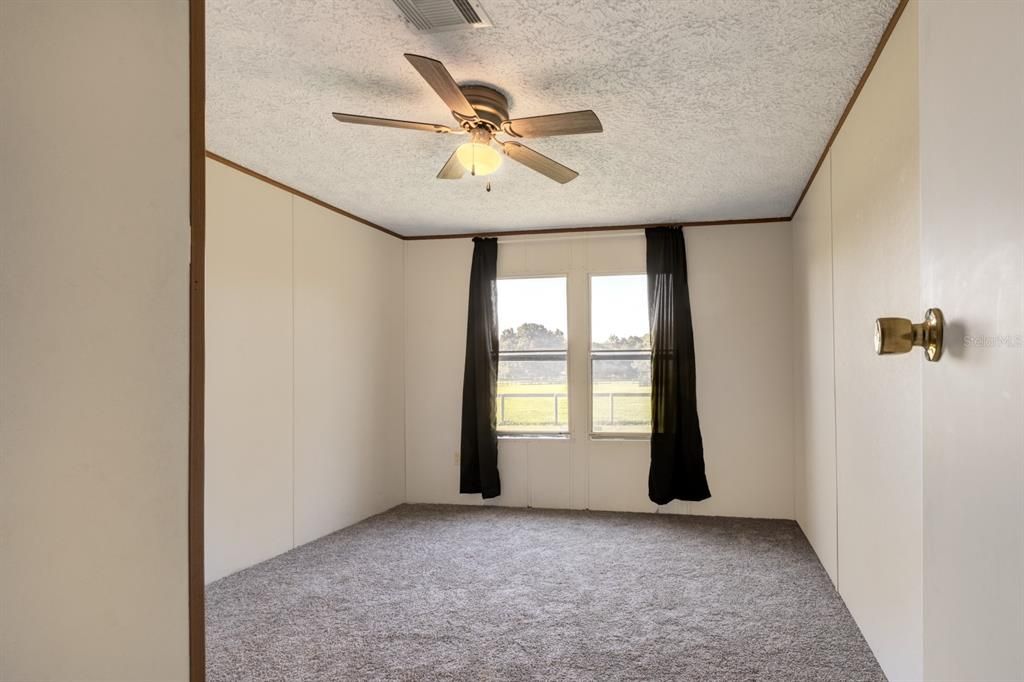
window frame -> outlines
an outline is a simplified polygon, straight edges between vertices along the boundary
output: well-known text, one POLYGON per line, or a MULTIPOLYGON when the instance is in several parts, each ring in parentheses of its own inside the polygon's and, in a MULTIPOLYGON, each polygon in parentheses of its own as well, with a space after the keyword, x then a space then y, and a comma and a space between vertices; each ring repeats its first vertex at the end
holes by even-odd
MULTIPOLYGON (((498 440, 526 439, 537 440, 549 439, 568 440, 572 435, 572 406, 574 399, 572 385, 570 351, 571 346, 569 329, 570 311, 570 273, 547 272, 540 274, 527 273, 511 275, 498 275, 496 279, 496 290, 498 281, 515 280, 562 279, 564 283, 565 295, 566 328, 564 331, 566 339, 566 347, 564 351, 509 351, 529 355, 559 353, 565 355, 566 378, 566 399, 568 403, 566 424, 564 431, 535 431, 527 430, 505 431, 500 430, 500 423, 498 419, 498 404, 501 399, 496 390, 495 398, 496 426, 498 440)), ((499 372, 502 353, 500 343, 501 325, 498 330, 499 338, 498 352, 499 372)))
MULTIPOLYGON (((593 278, 598 277, 623 276, 647 276, 646 271, 624 271, 618 270, 605 272, 587 272, 587 340, 586 344, 587 362, 588 402, 587 400, 589 438, 592 440, 649 441, 651 437, 651 432, 594 431, 594 389, 593 362, 594 358, 593 339, 593 278)), ((634 352, 647 352, 649 357, 651 350, 634 352)), ((595 351, 599 353, 610 351, 595 351)))

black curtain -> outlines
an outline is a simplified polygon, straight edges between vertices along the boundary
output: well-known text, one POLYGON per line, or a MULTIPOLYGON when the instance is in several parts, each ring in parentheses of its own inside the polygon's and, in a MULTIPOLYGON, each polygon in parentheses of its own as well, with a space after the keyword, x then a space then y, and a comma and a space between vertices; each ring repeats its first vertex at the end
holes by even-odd
POLYGON ((676 227, 646 228, 648 294, 652 352, 652 411, 651 464, 649 476, 649 498, 657 504, 665 504, 674 499, 694 501, 706 499, 711 496, 705 475, 702 440, 697 412, 694 343, 687 275, 685 244, 682 228, 676 227))
POLYGON ((460 493, 481 493, 484 499, 500 496, 500 480, 497 463, 496 396, 498 364, 497 296, 496 288, 497 238, 475 238, 471 272, 463 392, 460 471, 460 493))

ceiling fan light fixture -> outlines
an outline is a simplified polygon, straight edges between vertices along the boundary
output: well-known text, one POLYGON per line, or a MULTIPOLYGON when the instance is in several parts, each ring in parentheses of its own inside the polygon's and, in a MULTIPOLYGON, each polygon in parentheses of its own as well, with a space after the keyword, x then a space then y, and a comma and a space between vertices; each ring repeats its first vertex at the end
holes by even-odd
MULTIPOLYGON (((501 165, 503 155, 561 184, 574 180, 579 173, 516 141, 497 141, 494 134, 501 133, 517 138, 528 138, 602 132, 602 126, 594 111, 585 110, 515 119, 509 119, 508 96, 491 87, 478 84, 459 85, 440 61, 419 55, 405 54, 407 60, 447 106, 460 127, 456 129, 445 125, 341 113, 333 113, 334 118, 341 123, 369 125, 447 134, 468 134, 470 140, 455 150, 435 177, 441 180, 458 180, 467 173, 484 176, 494 173, 501 165)), ((423 3, 424 7, 452 1, 462 9, 480 9, 477 0, 394 0, 401 5, 423 3)))
POLYGON ((469 172, 478 176, 493 174, 500 166, 502 161, 501 154, 488 143, 469 142, 460 146, 456 151, 456 157, 461 165, 469 172))

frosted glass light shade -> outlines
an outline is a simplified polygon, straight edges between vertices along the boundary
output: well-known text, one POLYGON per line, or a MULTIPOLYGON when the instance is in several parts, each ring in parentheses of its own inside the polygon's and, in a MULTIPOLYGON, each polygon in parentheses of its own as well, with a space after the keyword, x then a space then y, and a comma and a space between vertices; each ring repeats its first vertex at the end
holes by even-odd
POLYGON ((475 175, 481 176, 490 174, 496 171, 501 164, 501 154, 488 144, 471 142, 461 145, 456 151, 456 157, 467 171, 473 173, 475 168, 475 175))

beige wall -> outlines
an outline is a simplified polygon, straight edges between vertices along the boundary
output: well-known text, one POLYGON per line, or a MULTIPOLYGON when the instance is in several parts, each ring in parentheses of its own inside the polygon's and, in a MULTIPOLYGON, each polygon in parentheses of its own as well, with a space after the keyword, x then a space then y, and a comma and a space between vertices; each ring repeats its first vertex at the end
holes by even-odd
POLYGON ((211 160, 207 160, 206 339, 205 578, 208 582, 293 548, 293 392, 292 195, 211 160))
POLYGON ((208 222, 207 263, 206 578, 209 582, 404 502, 403 299, 403 247, 398 240, 211 160, 207 162, 208 222))
POLYGON ((188 2, 0 2, 0 87, 3 123, 0 127, 0 203, 4 208, 0 242, 0 536, 0 675, 3 680, 186 680, 188 675, 187 544, 189 166, 188 161, 188 2))
POLYGON ((1024 680, 1024 336, 1024 101, 1024 2, 967 2, 922 3, 920 11, 920 73, 922 238, 921 249, 923 306, 941 306, 947 318, 947 352, 941 362, 923 368, 924 530, 924 670, 927 680, 1024 680))
POLYGON ((1011 2, 916 2, 909 5, 795 219, 798 359, 798 519, 826 567, 834 565, 838 587, 887 674, 894 679, 1024 679, 1024 495, 1024 353, 1024 140, 1019 123, 1024 116, 1024 4, 1011 2), (922 353, 880 358, 870 356, 870 330, 873 317, 893 314, 920 320, 927 307, 940 307, 946 315, 946 348, 940 363, 925 363, 922 353), (834 362, 812 347, 828 344, 832 333, 834 362))
POLYGON ((401 241, 301 199, 294 199, 295 403, 295 545, 302 544, 405 501, 403 318, 403 249, 401 241))
MULTIPOLYGON (((712 499, 699 503, 674 502, 662 512, 793 518, 792 401, 791 239, 787 223, 688 229, 686 233, 698 372, 698 399, 712 499)), ((645 272, 645 241, 641 232, 621 235, 504 238, 499 248, 499 275, 569 274, 570 421, 571 440, 502 439, 498 452, 504 492, 495 504, 653 512, 657 507, 646 498, 650 448, 645 441, 601 441, 589 439, 587 398, 588 274, 645 272)), ((407 497, 410 502, 482 503, 479 496, 459 495, 457 462, 471 241, 465 239, 406 242, 406 389, 407 497)))
POLYGON ((827 156, 792 222, 794 250, 794 356, 795 470, 796 474, 795 495, 796 518, 833 582, 837 583, 838 573, 835 383, 834 350, 831 158, 827 156))
POLYGON ((831 150, 832 230, 833 253, 839 590, 888 676, 896 680, 921 678, 922 617, 921 516, 921 355, 877 357, 873 345, 874 320, 881 315, 921 319, 920 284, 920 201, 917 87, 917 3, 909 4, 831 150))
POLYGON ((884 315, 921 319, 918 82, 917 2, 907 6, 795 218, 795 275, 797 295, 798 519, 886 673, 892 679, 922 678, 922 501, 921 392, 922 354, 876 357, 873 348, 874 318, 884 315))

